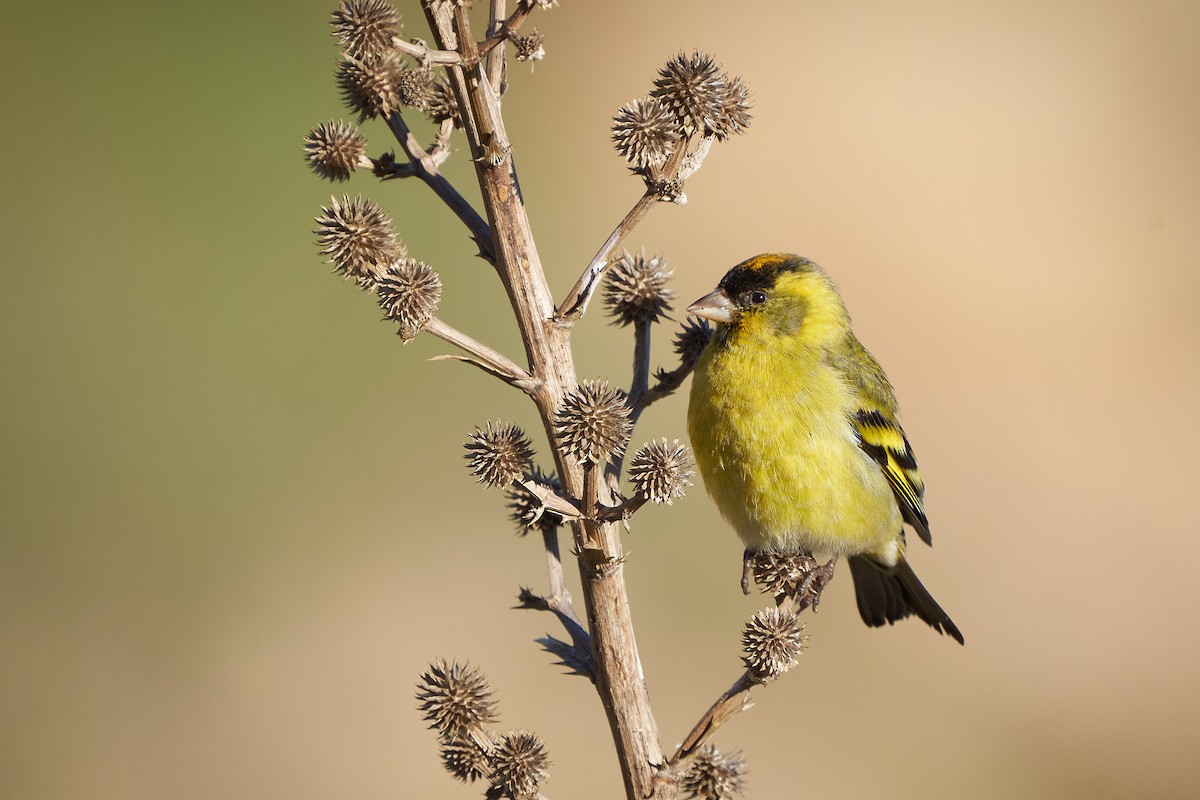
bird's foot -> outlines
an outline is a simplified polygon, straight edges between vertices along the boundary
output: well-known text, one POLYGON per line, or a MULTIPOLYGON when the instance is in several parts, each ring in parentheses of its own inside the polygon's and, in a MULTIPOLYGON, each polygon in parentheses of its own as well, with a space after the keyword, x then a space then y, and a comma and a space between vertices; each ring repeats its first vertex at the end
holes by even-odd
POLYGON ((748 548, 744 550, 741 580, 740 584, 744 595, 750 595, 750 582, 753 572, 755 560, 759 553, 748 548))
POLYGON ((758 584, 763 592, 774 596, 777 604, 789 598, 793 601, 797 612, 811 607, 816 611, 823 591, 833 578, 837 557, 832 558, 822 565, 809 553, 792 553, 768 551, 756 551, 748 549, 744 552, 741 585, 744 593, 749 594, 751 579, 758 584))
POLYGON ((807 570, 796 584, 794 596, 798 612, 810 607, 817 613, 821 596, 826 586, 832 581, 835 570, 837 557, 833 556, 826 564, 819 565, 812 559, 812 566, 807 570))

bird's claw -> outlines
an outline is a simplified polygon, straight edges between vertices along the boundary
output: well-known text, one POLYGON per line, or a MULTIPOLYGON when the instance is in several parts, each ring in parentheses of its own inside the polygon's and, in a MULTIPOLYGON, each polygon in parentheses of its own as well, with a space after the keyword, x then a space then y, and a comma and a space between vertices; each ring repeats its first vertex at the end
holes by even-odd
POLYGON ((750 583, 753 572, 754 563, 757 553, 750 549, 745 549, 743 557, 742 573, 740 585, 744 595, 750 595, 750 583))
POLYGON ((806 573, 796 586, 795 598, 799 611, 811 607, 815 614, 818 610, 821 595, 833 577, 837 561, 836 556, 824 564, 815 566, 806 573))

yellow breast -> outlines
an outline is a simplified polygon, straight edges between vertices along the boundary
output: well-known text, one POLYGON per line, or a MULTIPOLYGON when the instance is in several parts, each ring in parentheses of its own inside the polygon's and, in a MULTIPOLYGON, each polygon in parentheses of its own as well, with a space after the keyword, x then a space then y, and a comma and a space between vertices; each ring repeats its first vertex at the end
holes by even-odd
POLYGON ((689 431, 703 482, 717 506, 750 549, 800 550, 845 556, 898 546, 901 519, 898 506, 881 470, 860 448, 850 420, 856 404, 852 389, 842 375, 814 352, 788 347, 785 340, 755 341, 754 335, 739 335, 738 339, 712 343, 704 352, 695 370, 688 416, 689 431))

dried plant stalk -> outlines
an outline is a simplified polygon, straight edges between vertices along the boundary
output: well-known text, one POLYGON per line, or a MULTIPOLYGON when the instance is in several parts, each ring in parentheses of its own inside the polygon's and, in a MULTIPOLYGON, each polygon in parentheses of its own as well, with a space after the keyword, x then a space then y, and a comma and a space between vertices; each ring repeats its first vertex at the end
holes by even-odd
MULTIPOLYGON (((505 488, 513 516, 523 530, 541 530, 550 591, 545 597, 523 588, 518 607, 550 611, 559 619, 570 641, 547 637, 537 640, 573 672, 591 678, 605 708, 629 800, 674 800, 682 787, 698 796, 725 795, 741 788, 741 761, 709 749, 703 769, 686 771, 718 724, 744 706, 747 688, 789 669, 801 635, 790 619, 762 617, 750 637, 753 669, 718 703, 671 761, 664 756, 646 689, 624 579, 623 525, 646 502, 671 503, 690 485, 691 463, 685 446, 663 440, 643 446, 632 458, 633 497, 619 495, 621 469, 634 425, 648 405, 676 390, 691 371, 709 330, 704 326, 686 325, 676 346, 681 362, 674 370, 651 371, 651 330, 666 316, 673 298, 665 259, 617 253, 635 226, 660 202, 684 203, 683 182, 699 168, 714 142, 743 131, 749 122, 747 90, 739 78, 731 79, 705 53, 679 54, 665 64, 651 92, 620 109, 612 127, 614 145, 645 184, 644 191, 593 257, 562 302, 556 305, 543 271, 514 171, 501 103, 508 84, 506 44, 519 61, 536 62, 546 55, 544 35, 519 29, 531 14, 557 4, 554 0, 510 0, 489 0, 485 37, 476 41, 464 0, 422 0, 433 42, 404 38, 400 17, 386 0, 342 0, 333 17, 334 35, 344 49, 337 78, 346 103, 361 121, 378 118, 385 122, 406 158, 366 156, 367 140, 354 126, 331 122, 313 130, 304 143, 310 166, 321 178, 343 182, 355 169, 368 169, 381 180, 418 177, 462 223, 503 284, 525 349, 525 366, 451 326, 439 316, 442 285, 435 270, 407 254, 381 208, 361 198, 334 200, 318 221, 320 244, 337 271, 377 294, 385 315, 405 341, 427 332, 459 348, 464 354, 440 357, 469 362, 530 396, 536 407, 553 458, 553 477, 538 471, 531 442, 519 428, 500 421, 475 431, 466 444, 470 470, 483 484, 505 488), (633 369, 628 392, 599 380, 579 382, 569 342, 574 326, 609 273, 606 304, 619 323, 633 326, 633 369), (484 214, 477 212, 441 171, 455 129, 464 133, 481 193, 484 214), (581 577, 585 613, 582 621, 565 586, 557 533, 568 526, 581 577), (419 111, 439 126, 432 146, 422 146, 404 117, 419 111)), ((441 759, 454 776, 466 781, 488 780, 488 797, 537 798, 550 761, 539 737, 520 731, 502 735, 487 729, 494 710, 481 673, 438 661, 422 679, 420 706, 442 740, 441 759)))

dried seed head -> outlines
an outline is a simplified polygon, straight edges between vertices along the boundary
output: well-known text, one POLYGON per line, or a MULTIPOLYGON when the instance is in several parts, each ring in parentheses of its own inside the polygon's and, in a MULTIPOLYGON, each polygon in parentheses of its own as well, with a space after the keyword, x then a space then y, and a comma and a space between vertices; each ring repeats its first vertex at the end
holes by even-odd
POLYGON ((794 593, 797 585, 801 583, 810 572, 820 565, 811 555, 800 553, 786 553, 761 551, 755 554, 752 567, 755 582, 763 593, 775 596, 794 593))
POLYGON ((579 461, 597 464, 606 462, 627 444, 633 426, 626 395, 622 390, 610 387, 606 381, 589 380, 578 386, 566 395, 556 415, 555 430, 567 452, 579 461))
POLYGON ((442 284, 438 273, 423 262, 409 258, 401 258, 389 265, 377 279, 376 288, 380 305, 386 318, 399 324, 398 333, 405 342, 411 341, 434 315, 441 298, 442 284))
POLYGON ((776 596, 790 592, 798 582, 802 580, 809 571, 817 566, 817 562, 811 555, 800 553, 786 553, 766 551, 761 551, 754 554, 752 567, 755 582, 763 593, 776 596))
POLYGON ((674 294, 666 285, 673 273, 666 267, 666 259, 658 256, 646 257, 644 252, 634 256, 626 252, 608 269, 604 290, 604 302, 610 313, 621 326, 636 322, 656 322, 670 311, 674 294))
POLYGON ((326 122, 311 130, 304 140, 305 146, 305 156, 314 172, 324 179, 332 181, 343 181, 348 179, 351 173, 365 158, 367 144, 366 140, 353 125, 340 121, 331 121, 326 122))
POLYGON ((690 797, 702 800, 729 800, 742 793, 744 789, 745 762, 738 751, 724 757, 713 745, 704 745, 690 768, 681 781, 681 787, 690 797))
MULTIPOLYGON (((517 526, 519 535, 526 535, 534 526, 543 531, 552 530, 562 524, 563 519, 560 514, 544 507, 539 499, 521 486, 513 484, 505 488, 505 495, 510 518, 517 526)), ((561 484, 553 474, 546 475, 535 465, 525 479, 532 480, 549 488, 557 493, 561 491, 561 484)))
POLYGON ((518 800, 532 800, 537 797, 539 787, 548 775, 549 759, 544 743, 536 734, 524 731, 515 731, 505 735, 490 756, 492 786, 503 796, 518 800))
POLYGON ((518 62, 533 62, 542 60, 545 56, 544 43, 544 36, 535 29, 529 36, 514 35, 510 38, 516 50, 515 57, 518 62))
POLYGON ((436 123, 448 119, 452 120, 455 127, 462 128, 462 121, 457 100, 449 83, 443 79, 436 79, 432 87, 424 111, 436 123))
POLYGON ((726 140, 729 136, 743 133, 748 129, 751 119, 749 112, 752 105, 748 88, 739 75, 725 85, 720 104, 720 112, 712 127, 713 134, 719 140, 726 140))
POLYGON ((635 99, 618 110, 613 119, 612 138, 615 148, 626 160, 640 169, 646 169, 662 164, 674 150, 680 137, 675 117, 659 99, 654 97, 644 97, 635 99))
POLYGON ((398 77, 396 84, 397 95, 401 104, 423 110, 427 107, 432 96, 435 83, 435 77, 432 70, 424 67, 410 70, 403 70, 398 77))
POLYGON ((471 471, 481 483, 491 486, 506 486, 522 476, 529 469, 534 455, 531 442, 520 428, 510 423, 488 421, 484 430, 477 427, 465 445, 471 471))
POLYGON ((329 207, 322 207, 323 215, 315 219, 319 226, 316 232, 321 252, 334 267, 336 272, 355 279, 364 288, 372 287, 387 267, 407 255, 404 245, 396 239, 390 218, 375 203, 360 196, 351 197, 343 196, 340 201, 334 196, 329 207))
POLYGON ((439 658, 421 677, 416 698, 424 719, 446 739, 460 739, 481 731, 482 725, 496 721, 494 705, 486 678, 474 668, 452 662, 448 664, 439 658))
POLYGON ((742 637, 744 652, 743 662, 760 680, 771 680, 794 667, 800 654, 806 649, 809 637, 803 633, 805 627, 794 612, 777 607, 771 607, 757 613, 746 625, 742 637))
POLYGON ((693 462, 687 447, 676 440, 669 442, 664 438, 660 441, 650 442, 639 449, 630 461, 629 475, 638 494, 656 503, 672 504, 673 499, 684 496, 687 487, 693 485, 690 480, 695 474, 692 468, 693 462))
POLYGON ((392 6, 384 0, 343 0, 332 14, 333 34, 348 53, 358 58, 380 55, 390 50, 393 38, 400 34, 400 16, 392 6))
POLYGON ((712 326, 706 320, 689 318, 684 323, 675 338, 674 349, 679 356, 682 364, 688 367, 694 366, 700 355, 711 339, 713 334, 712 326))
POLYGON ((683 132, 687 134, 702 132, 712 129, 721 116, 724 104, 727 79, 711 56, 694 50, 691 56, 681 53, 667 62, 660 70, 652 95, 659 98, 675 117, 683 132))
POLYGON ((452 737, 442 741, 440 753, 444 768, 457 779, 466 782, 473 782, 489 774, 488 756, 494 745, 481 746, 480 740, 487 742, 487 736, 476 736, 452 737))
POLYGON ((361 59, 348 55, 343 58, 337 76, 337 85, 348 108, 359 115, 360 121, 381 116, 385 117, 400 108, 399 84, 405 71, 398 55, 390 52, 382 54, 366 56, 361 59))

